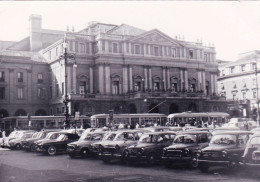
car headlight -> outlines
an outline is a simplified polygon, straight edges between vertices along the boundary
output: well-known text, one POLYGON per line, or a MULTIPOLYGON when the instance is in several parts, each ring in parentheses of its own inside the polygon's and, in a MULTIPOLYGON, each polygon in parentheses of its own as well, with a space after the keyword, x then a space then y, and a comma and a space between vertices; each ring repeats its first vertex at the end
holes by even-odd
POLYGON ((189 154, 189 149, 187 148, 185 148, 184 152, 185 154, 189 154))
POLYGON ((120 147, 117 145, 115 146, 115 150, 119 150, 120 147))
POLYGON ((145 149, 143 148, 141 148, 138 153, 141 154, 143 153, 145 149))
POLYGON ((226 151, 222 151, 222 157, 225 158, 227 157, 227 152, 226 151))

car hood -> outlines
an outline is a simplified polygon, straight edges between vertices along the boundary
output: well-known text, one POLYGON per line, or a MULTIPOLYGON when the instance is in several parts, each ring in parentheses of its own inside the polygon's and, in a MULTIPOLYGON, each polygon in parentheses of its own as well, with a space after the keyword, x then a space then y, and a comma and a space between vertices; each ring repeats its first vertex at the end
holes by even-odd
POLYGON ((198 144, 175 144, 168 146, 167 149, 171 149, 172 150, 176 149, 180 149, 192 147, 196 146, 198 144))
POLYGON ((66 141, 61 141, 53 140, 49 140, 47 141, 41 142, 40 145, 47 145, 45 144, 49 145, 56 144, 66 143, 66 141))
POLYGON ((236 148, 236 145, 211 145, 209 146, 204 148, 202 151, 220 151, 232 149, 236 148))
POLYGON ((27 138, 29 139, 25 139, 22 141, 29 142, 34 142, 40 139, 36 138, 27 138))
POLYGON ((111 147, 109 146, 113 147, 117 145, 120 146, 126 143, 124 142, 126 141, 109 141, 102 144, 104 147, 111 147))
POLYGON ((86 141, 82 140, 84 141, 78 141, 67 144, 70 145, 81 145, 79 146, 84 145, 88 145, 92 143, 91 141, 86 141))

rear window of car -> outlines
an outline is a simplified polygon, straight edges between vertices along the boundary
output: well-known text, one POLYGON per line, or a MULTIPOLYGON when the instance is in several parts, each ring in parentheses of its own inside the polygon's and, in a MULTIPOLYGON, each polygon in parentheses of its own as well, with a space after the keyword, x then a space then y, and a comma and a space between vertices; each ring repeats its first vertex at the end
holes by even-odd
POLYGON ((184 143, 185 144, 196 143, 196 135, 178 135, 180 136, 176 136, 175 140, 174 138, 174 143, 184 143))
POLYGON ((211 144, 223 145, 227 145, 236 144, 236 135, 226 134, 224 135, 214 135, 211 140, 210 143, 211 144))

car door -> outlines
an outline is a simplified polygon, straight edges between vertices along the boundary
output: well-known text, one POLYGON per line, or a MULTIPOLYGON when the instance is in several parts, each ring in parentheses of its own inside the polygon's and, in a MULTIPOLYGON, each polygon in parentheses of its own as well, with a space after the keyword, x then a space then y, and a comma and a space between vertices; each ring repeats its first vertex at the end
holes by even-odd
POLYGON ((202 149, 208 146, 209 142, 209 134, 205 133, 202 133, 197 135, 198 139, 198 146, 199 146, 198 150, 202 149))

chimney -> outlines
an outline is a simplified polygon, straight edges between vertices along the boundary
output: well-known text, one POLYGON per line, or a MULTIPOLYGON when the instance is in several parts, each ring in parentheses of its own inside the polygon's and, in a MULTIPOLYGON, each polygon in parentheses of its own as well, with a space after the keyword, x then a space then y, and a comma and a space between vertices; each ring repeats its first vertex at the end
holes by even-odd
POLYGON ((41 32, 42 26, 42 19, 41 15, 37 15, 33 14, 29 16, 29 29, 30 45, 30 51, 34 51, 38 49, 42 48, 41 32))
POLYGON ((41 15, 37 15, 34 14, 30 15, 29 19, 30 31, 33 32, 41 30, 42 26, 42 19, 41 15))

